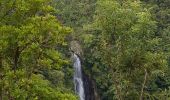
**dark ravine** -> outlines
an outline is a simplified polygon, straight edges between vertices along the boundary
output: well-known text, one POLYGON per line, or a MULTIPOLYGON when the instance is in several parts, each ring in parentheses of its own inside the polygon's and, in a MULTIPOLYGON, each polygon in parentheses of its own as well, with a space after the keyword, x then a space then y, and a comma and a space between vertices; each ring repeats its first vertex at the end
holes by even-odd
POLYGON ((87 75, 83 72, 83 78, 85 93, 85 100, 100 100, 100 98, 97 92, 95 84, 93 80, 87 75))
POLYGON ((84 86, 85 96, 85 100, 95 100, 94 91, 94 87, 92 83, 92 81, 89 77, 89 76, 84 73, 84 70, 83 72, 83 78, 84 86))

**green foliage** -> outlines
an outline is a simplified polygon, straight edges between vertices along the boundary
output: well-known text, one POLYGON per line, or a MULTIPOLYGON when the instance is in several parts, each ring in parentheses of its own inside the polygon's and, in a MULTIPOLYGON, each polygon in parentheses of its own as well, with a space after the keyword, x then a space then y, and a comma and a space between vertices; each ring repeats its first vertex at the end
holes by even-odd
POLYGON ((33 100, 75 100, 77 99, 71 91, 66 89, 63 83, 65 80, 62 79, 63 76, 64 78, 63 67, 69 64, 69 62, 60 51, 55 48, 61 48, 67 45, 65 39, 67 35, 71 32, 70 28, 62 26, 59 22, 54 15, 56 11, 50 4, 53 3, 51 0, 1 0, 0 3, 1 10, 0 15, 0 59, 1 64, 0 65, 0 79, 1 77, 0 86, 1 87, 0 94, 0 99, 7 100, 11 99, 12 100, 28 100, 26 99, 33 100), (44 77, 45 76, 42 70, 46 70, 48 73, 50 78, 44 77), (51 68, 52 72, 48 72, 51 68))
POLYGON ((73 91, 74 90, 72 81, 73 71, 71 63, 68 59, 69 55, 69 51, 67 43, 70 39, 77 40, 83 44, 84 53, 83 58, 83 65, 85 73, 89 75, 96 83, 97 90, 102 100, 169 100, 170 90, 169 92, 170 76, 169 70, 170 48, 170 34, 169 20, 170 10, 169 8, 170 0, 0 0, 0 72, 0 100, 78 100, 73 91), (69 28, 71 26, 74 31, 69 28), (69 27, 64 27, 63 24, 69 27))
POLYGON ((95 9, 95 5, 97 0, 55 0, 56 2, 56 8, 57 8, 59 13, 57 13, 57 16, 60 21, 65 25, 72 27, 74 31, 71 35, 72 38, 74 39, 81 38, 81 36, 84 32, 82 28, 83 28, 83 24, 84 25, 91 22, 92 21, 95 9))
POLYGON ((86 53, 87 63, 93 64, 92 70, 93 76, 97 83, 97 85, 101 92, 102 98, 108 100, 116 99, 123 100, 121 99, 132 100, 136 100, 141 98, 145 99, 152 96, 147 89, 149 83, 153 81, 154 77, 163 74, 167 68, 167 63, 165 54, 159 45, 161 44, 162 40, 161 38, 155 37, 156 28, 156 21, 153 20, 151 15, 148 9, 143 7, 141 2, 137 1, 130 1, 119 2, 115 0, 99 0, 97 3, 96 14, 93 19, 95 19, 93 24, 85 27, 85 30, 93 35, 92 38, 93 42, 90 42, 90 48, 88 43, 87 45, 90 49, 87 51, 92 53, 86 53), (145 76, 147 77, 145 80, 145 76))
MULTIPOLYGON (((10 96, 10 98, 15 98, 17 100, 27 100, 25 99, 34 100, 73 100, 77 99, 71 94, 69 93, 65 93, 59 92, 61 91, 56 88, 51 86, 50 82, 47 80, 45 80, 43 76, 39 74, 37 75, 33 74, 30 79, 28 79, 25 77, 25 73, 27 73, 23 71, 25 70, 18 70, 15 74, 12 72, 6 72, 6 74, 3 81, 2 80, 3 88, 4 92, 3 90, 4 95, 8 95, 10 96)), ((7 99, 7 96, 4 96, 3 99, 4 100, 6 100, 7 99)), ((8 98, 9 100, 9 96, 8 98)))
POLYGON ((74 28, 82 27, 84 23, 85 25, 87 22, 92 20, 92 16, 94 12, 94 9, 96 0, 87 0, 89 1, 82 0, 84 1, 76 0, 68 0, 70 1, 66 0, 60 0, 56 1, 56 6, 59 11, 58 16, 60 16, 61 20, 65 24, 70 26, 74 28))

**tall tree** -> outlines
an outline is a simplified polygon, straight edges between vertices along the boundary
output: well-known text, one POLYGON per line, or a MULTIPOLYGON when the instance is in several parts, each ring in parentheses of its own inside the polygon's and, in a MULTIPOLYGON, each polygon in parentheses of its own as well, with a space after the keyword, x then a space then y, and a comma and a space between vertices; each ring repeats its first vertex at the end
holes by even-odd
MULTIPOLYGON (((64 59, 63 54, 59 52, 56 48, 61 47, 66 44, 65 38, 70 31, 70 28, 62 26, 60 22, 56 18, 54 15, 56 10, 51 6, 53 0, 0 0, 0 6, 1 10, 0 13, 0 44, 0 77, 1 78, 0 83, 1 99, 4 100, 40 100, 38 99, 45 100, 64 100, 68 99, 71 100, 75 100, 76 97, 62 85, 62 87, 53 85, 50 81, 48 81, 42 73, 42 69, 53 69, 57 75, 63 76, 62 67, 68 65, 68 60, 64 59), (65 91, 65 93, 62 92, 65 91)), ((58 81, 61 81, 60 78, 58 78, 58 81)))
POLYGON ((86 55, 87 60, 86 61, 88 65, 93 65, 92 69, 91 67, 93 77, 96 82, 101 96, 103 100, 111 100, 115 99, 122 100, 141 100, 149 98, 165 99, 169 98, 164 95, 163 98, 158 96, 157 94, 153 94, 149 92, 150 84, 153 83, 153 79, 158 75, 163 75, 167 67, 166 57, 163 51, 160 47, 161 39, 155 36, 156 28, 156 21, 153 20, 152 15, 147 8, 143 7, 141 2, 136 0, 132 1, 133 0, 122 0, 121 2, 117 0, 98 0, 97 4, 96 13, 94 17, 94 21, 93 24, 86 26, 85 29, 90 34, 89 39, 91 41, 85 41, 85 45, 87 49, 86 49, 88 53, 86 55))

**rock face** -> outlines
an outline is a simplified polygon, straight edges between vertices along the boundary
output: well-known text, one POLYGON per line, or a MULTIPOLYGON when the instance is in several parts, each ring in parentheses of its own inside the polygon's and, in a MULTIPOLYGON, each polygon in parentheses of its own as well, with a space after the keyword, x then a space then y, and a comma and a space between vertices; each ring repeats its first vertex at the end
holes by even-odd
POLYGON ((81 46, 78 41, 71 41, 70 44, 70 50, 72 51, 79 56, 82 56, 83 55, 83 51, 81 46))

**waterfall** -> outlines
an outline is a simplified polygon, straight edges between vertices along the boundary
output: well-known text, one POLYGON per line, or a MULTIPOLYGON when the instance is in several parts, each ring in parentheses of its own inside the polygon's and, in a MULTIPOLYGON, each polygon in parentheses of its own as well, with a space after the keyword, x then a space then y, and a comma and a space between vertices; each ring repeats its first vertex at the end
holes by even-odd
POLYGON ((74 78, 75 92, 79 95, 80 99, 81 100, 85 100, 84 88, 83 83, 82 77, 81 62, 79 57, 75 54, 73 54, 73 58, 74 64, 73 66, 75 71, 74 72, 74 78))

